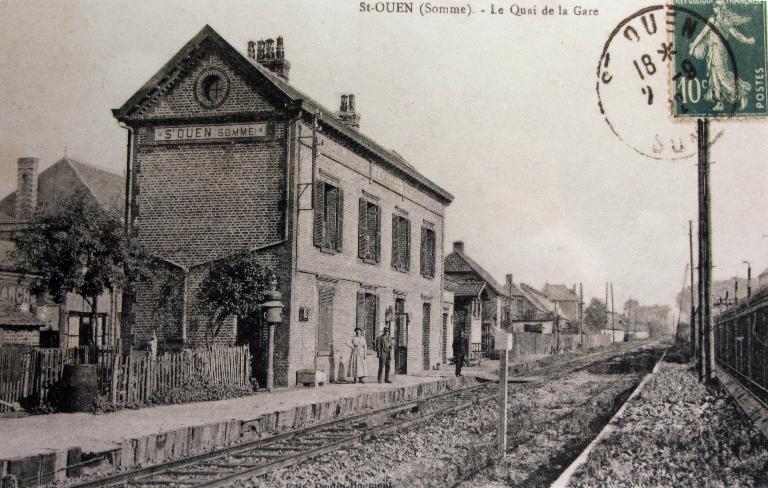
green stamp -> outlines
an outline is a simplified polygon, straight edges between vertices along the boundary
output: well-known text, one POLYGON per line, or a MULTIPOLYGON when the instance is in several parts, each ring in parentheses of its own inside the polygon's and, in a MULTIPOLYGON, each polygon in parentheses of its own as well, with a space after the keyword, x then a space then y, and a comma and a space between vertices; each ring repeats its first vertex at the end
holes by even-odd
POLYGON ((768 73, 768 62, 766 44, 766 0, 673 0, 674 18, 674 71, 672 75, 673 113, 675 117, 707 117, 720 118, 735 117, 756 118, 768 116, 766 77, 768 73))

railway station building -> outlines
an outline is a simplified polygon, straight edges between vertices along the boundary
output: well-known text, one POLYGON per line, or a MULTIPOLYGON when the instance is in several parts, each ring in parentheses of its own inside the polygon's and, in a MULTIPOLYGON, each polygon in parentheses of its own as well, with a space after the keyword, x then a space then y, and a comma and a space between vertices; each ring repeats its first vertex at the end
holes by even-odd
POLYGON ((137 289, 125 301, 123 339, 139 348, 155 334, 161 347, 176 348, 238 343, 250 334, 257 366, 264 363, 266 327, 258 320, 229 320, 214 338, 195 295, 211 264, 246 249, 276 274, 284 306, 283 322, 275 330, 274 372, 276 385, 293 385, 299 370, 323 370, 331 377, 343 377, 355 328, 362 328, 369 345, 368 365, 370 380, 377 374, 373 342, 387 324, 395 341, 394 373, 407 374, 432 368, 443 361, 447 321, 443 293, 443 241, 445 210, 454 197, 426 177, 396 152, 383 148, 360 130, 360 117, 354 95, 341 95, 337 111, 326 108, 289 84, 290 66, 282 39, 249 42, 245 54, 232 46, 209 26, 204 27, 113 115, 128 131, 126 218, 135 236, 162 262, 162 281, 137 289))

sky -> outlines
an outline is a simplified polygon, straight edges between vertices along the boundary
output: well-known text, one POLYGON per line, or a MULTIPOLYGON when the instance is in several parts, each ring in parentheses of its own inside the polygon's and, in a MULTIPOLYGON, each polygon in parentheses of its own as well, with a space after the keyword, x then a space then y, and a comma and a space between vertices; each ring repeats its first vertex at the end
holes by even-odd
MULTIPOLYGON (((64 155, 119 173, 124 171, 126 133, 110 115, 207 23, 243 52, 247 41, 284 36, 291 84, 334 110, 342 93, 355 93, 363 133, 402 155, 428 177, 456 196, 446 213, 446 254, 454 240, 464 240, 466 252, 502 281, 506 273, 537 288, 547 283, 584 284, 585 297, 604 297, 605 281, 613 281, 617 309, 630 296, 645 304, 672 304, 682 285, 688 254, 688 220, 696 218, 696 157, 676 161, 658 160, 639 155, 612 133, 600 113, 595 92, 597 64, 610 32, 623 19, 648 4, 642 1, 520 2, 519 7, 537 7, 537 15, 490 14, 491 2, 472 2, 473 15, 419 15, 416 1, 413 14, 361 13, 359 0, 311 1, 55 1, 1 0, 0 13, 4 25, 0 38, 0 92, 6 95, 0 119, 0 197, 15 189, 17 157, 39 157, 42 171, 64 155), (541 15, 542 5, 572 9, 569 17, 541 15), (599 11, 593 16, 572 16, 575 5, 599 11)), ((712 121, 712 132, 722 134, 711 148, 714 279, 746 275, 745 259, 751 262, 754 276, 768 266, 768 223, 765 218, 768 121, 712 121)), ((644 119, 630 130, 648 130, 644 119)))

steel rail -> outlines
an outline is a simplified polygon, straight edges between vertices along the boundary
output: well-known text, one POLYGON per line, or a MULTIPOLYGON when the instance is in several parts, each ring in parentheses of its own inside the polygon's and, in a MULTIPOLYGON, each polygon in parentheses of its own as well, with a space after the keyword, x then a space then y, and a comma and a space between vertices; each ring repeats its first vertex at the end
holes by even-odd
MULTIPOLYGON (((127 483, 133 485, 172 485, 216 487, 226 486, 235 481, 259 476, 280 468, 290 466, 352 444, 429 420, 438 415, 449 413, 497 397, 496 391, 483 396, 483 391, 496 384, 499 380, 492 380, 487 383, 448 391, 425 398, 389 406, 355 415, 333 420, 255 440, 149 466, 134 469, 70 485, 69 488, 91 488, 111 486, 127 483), (218 470, 236 470, 211 479, 211 471, 183 469, 194 466, 206 467, 206 463, 229 456, 237 458, 257 457, 263 459, 256 463, 243 462, 235 464, 223 463, 207 465, 218 470), (389 424, 363 428, 362 432, 355 432, 357 421, 388 415, 389 424), (175 476, 206 476, 207 479, 190 480, 180 479, 154 479, 158 475, 175 476), (392 417, 407 411, 414 412, 422 410, 426 412, 414 417, 403 420, 392 417), (304 444, 305 448, 294 448, 277 445, 290 439, 304 444), (323 443, 314 448, 305 441, 318 441, 323 443), (325 435, 326 437, 302 439, 302 436, 325 435), (446 400, 449 405, 438 405, 446 400), (329 433, 338 435, 328 437, 329 433), (275 457, 274 461, 265 459, 275 457)), ((565 363, 546 366, 528 372, 537 374, 536 380, 515 384, 514 388, 545 383, 560 374, 568 374, 585 369, 610 357, 622 354, 628 348, 620 346, 571 359, 565 363)))

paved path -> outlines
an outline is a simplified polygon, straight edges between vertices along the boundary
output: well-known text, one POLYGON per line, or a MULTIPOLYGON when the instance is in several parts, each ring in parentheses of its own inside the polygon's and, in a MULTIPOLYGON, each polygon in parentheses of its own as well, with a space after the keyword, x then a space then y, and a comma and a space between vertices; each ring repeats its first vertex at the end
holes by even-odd
MULTIPOLYGON (((203 402, 138 409, 129 409, 98 415, 86 413, 62 413, 14 418, 0 418, 0 459, 11 459, 80 446, 84 452, 98 452, 113 449, 121 440, 135 438, 155 433, 234 419, 248 421, 268 413, 290 409, 294 407, 355 396, 363 392, 368 393, 394 389, 428 382, 452 376, 452 370, 430 371, 415 376, 396 376, 393 383, 332 384, 316 388, 296 387, 261 393, 239 398, 210 402, 203 402)), ((486 375, 485 365, 464 369, 467 375, 486 375)))

